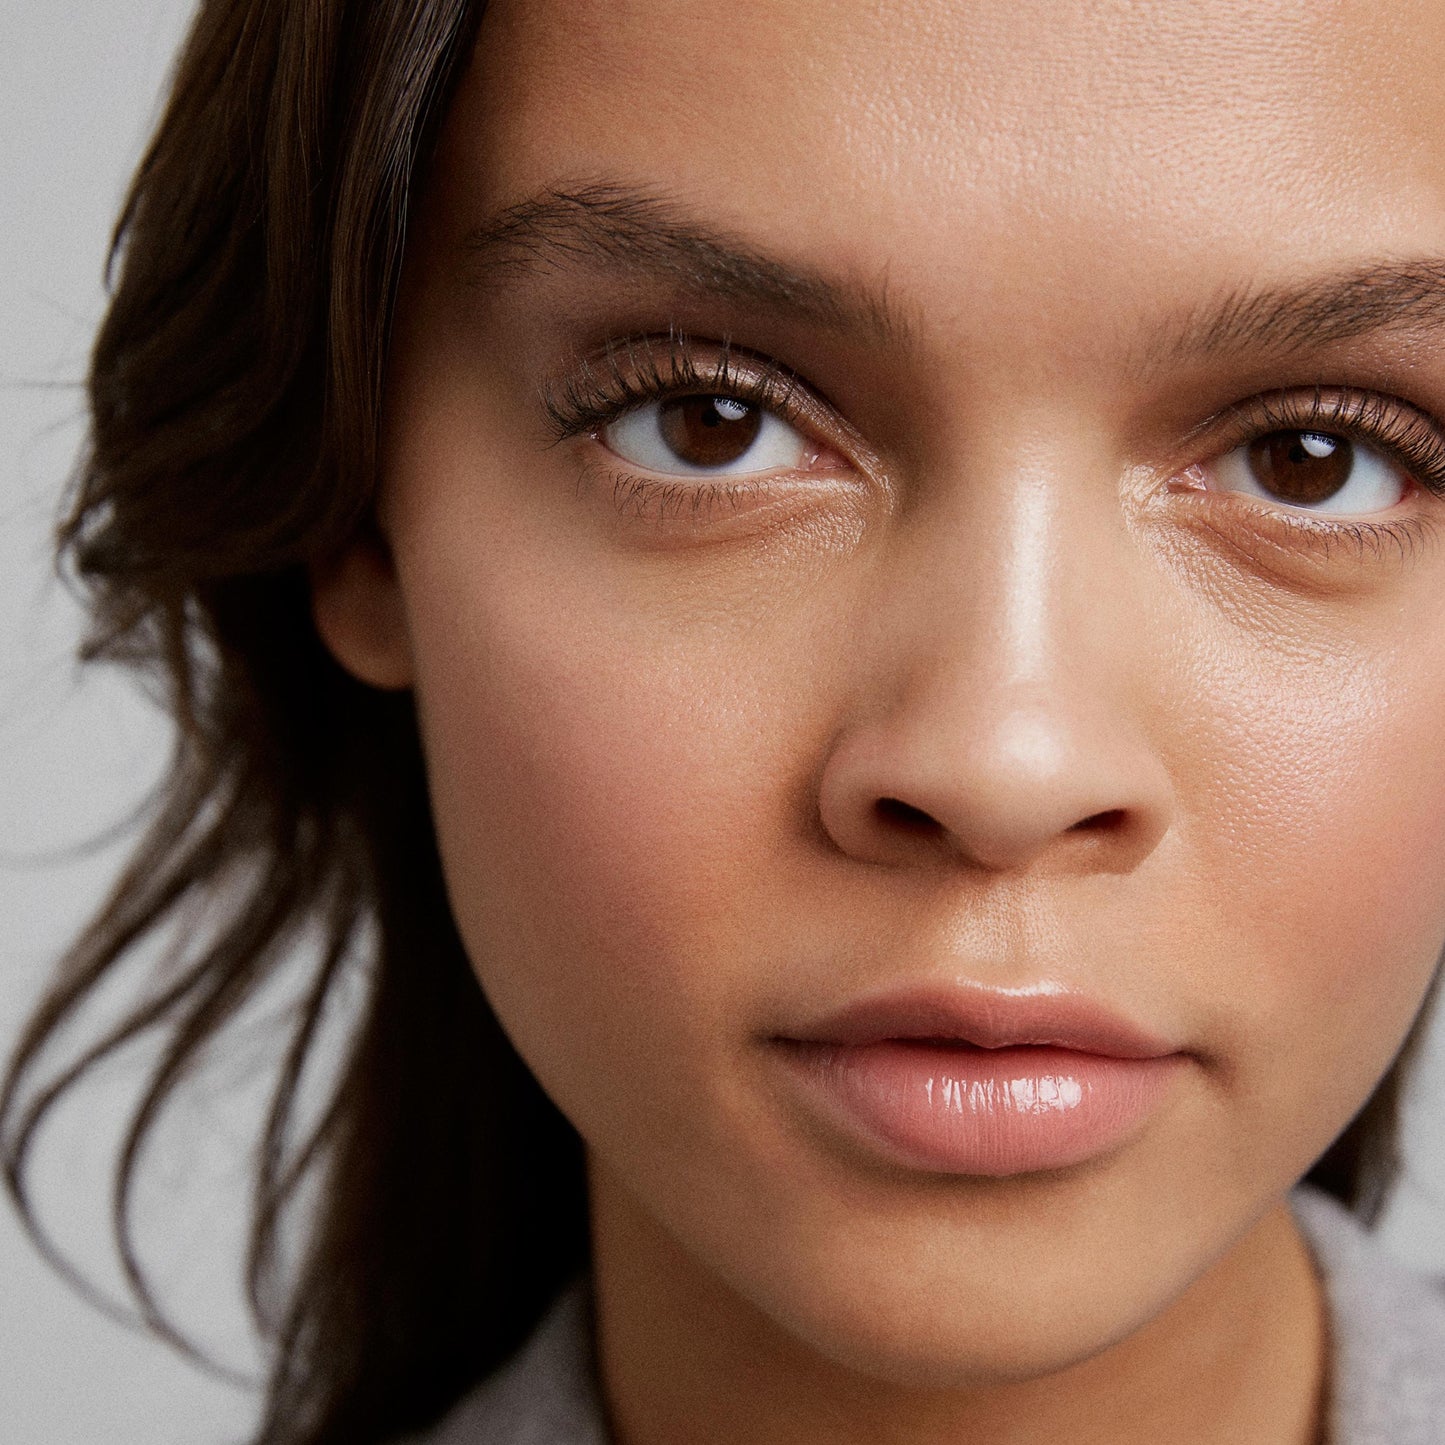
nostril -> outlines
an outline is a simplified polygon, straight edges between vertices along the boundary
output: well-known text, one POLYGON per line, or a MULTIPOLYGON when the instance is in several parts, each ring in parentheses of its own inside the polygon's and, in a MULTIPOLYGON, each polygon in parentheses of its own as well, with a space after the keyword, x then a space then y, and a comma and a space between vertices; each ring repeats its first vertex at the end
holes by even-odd
POLYGON ((885 797, 875 801, 875 811, 880 821, 897 826, 918 834, 932 834, 941 831, 941 825, 926 812, 895 798, 885 797))
POLYGON ((1071 825, 1069 831, 1086 831, 1100 833, 1115 833, 1123 830, 1127 822, 1126 810, 1118 809, 1110 809, 1089 816, 1071 825))

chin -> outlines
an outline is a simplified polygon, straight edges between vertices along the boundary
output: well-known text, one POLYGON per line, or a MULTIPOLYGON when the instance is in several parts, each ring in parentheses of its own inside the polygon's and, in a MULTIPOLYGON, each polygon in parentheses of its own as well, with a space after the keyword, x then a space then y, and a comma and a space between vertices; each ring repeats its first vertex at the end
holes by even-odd
POLYGON ((1025 1284, 1011 1266, 997 1271, 977 1264, 938 1260, 916 1274, 867 1269, 800 1296, 769 1290, 770 1298, 756 1301, 784 1330, 817 1355, 870 1380, 908 1390, 963 1390, 1040 1378, 1074 1367, 1123 1341, 1165 1309, 1185 1282, 1127 1280, 1107 1290, 1064 1260, 1051 1269, 1045 1262, 1034 1280, 1025 1284))
POLYGON ((1185 1209, 1161 1209, 1129 1171, 1111 1177, 1081 1170, 985 1181, 931 1180, 922 1186, 847 1190, 824 1205, 815 1191, 809 1211, 749 1210, 753 1219, 771 1216, 770 1229, 732 1232, 713 1243, 711 1265, 748 1303, 806 1351, 860 1376, 903 1389, 966 1389, 1038 1378, 1069 1369, 1120 1343, 1161 1315, 1209 1270, 1249 1221, 1220 1216, 1212 1229, 1185 1209), (772 1242, 760 1252, 757 1240, 765 1233, 772 1242))

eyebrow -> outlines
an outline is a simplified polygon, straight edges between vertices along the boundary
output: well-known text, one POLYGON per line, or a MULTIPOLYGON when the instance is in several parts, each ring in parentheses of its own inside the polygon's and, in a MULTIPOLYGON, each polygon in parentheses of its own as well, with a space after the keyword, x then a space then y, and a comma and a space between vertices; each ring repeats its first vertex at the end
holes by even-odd
MULTIPOLYGON (((547 189, 502 209, 464 237, 472 284, 484 290, 527 277, 576 266, 611 273, 625 279, 664 280, 696 293, 785 312, 804 322, 882 342, 907 340, 913 330, 888 291, 886 268, 878 286, 837 278, 769 256, 735 234, 702 221, 686 207, 663 193, 610 180, 547 189)), ((1292 286, 1241 287, 1191 311, 1158 332, 1146 350, 1146 364, 1245 352, 1286 353, 1322 347, 1384 331, 1425 331, 1445 324, 1445 259, 1369 262, 1292 286)))
POLYGON ((766 255, 741 238, 703 222, 678 202, 660 193, 607 181, 564 188, 551 188, 509 206, 466 234, 462 245, 472 261, 472 284, 486 290, 510 280, 576 266, 611 272, 626 278, 661 279, 700 294, 786 312, 802 321, 880 341, 904 338, 909 330, 887 292, 886 272, 876 287, 850 279, 838 280, 766 255))
POLYGON ((1425 331, 1445 324, 1445 261, 1427 258, 1364 264, 1292 286, 1240 289, 1184 317, 1181 323, 1167 331, 1150 359, 1177 359, 1247 351, 1290 352, 1318 348, 1384 331, 1425 331))

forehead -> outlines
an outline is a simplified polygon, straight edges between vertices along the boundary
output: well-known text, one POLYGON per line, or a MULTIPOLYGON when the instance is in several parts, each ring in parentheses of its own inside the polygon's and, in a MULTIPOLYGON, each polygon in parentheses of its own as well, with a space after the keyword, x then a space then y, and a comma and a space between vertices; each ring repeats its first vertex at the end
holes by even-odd
POLYGON ((1445 251, 1445 8, 1430 0, 1190 0, 868 0, 557 0, 499 0, 488 8, 476 55, 447 128, 441 169, 460 181, 471 220, 556 184, 613 179, 663 193, 778 253, 886 282, 925 309, 1018 313, 1041 296, 1073 295, 1084 323, 1095 299, 1119 310, 1134 292, 1146 307, 1161 291, 1183 295, 1379 258, 1445 251))

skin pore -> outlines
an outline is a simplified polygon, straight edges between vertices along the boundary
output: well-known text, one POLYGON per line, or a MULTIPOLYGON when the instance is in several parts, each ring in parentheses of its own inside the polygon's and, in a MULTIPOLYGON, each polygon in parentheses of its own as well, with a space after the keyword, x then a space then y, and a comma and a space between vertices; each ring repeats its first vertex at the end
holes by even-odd
POLYGON ((848 1442, 1314 1442, 1326 1351, 1319 1290, 1284 1196, 1370 1094, 1417 1014, 1445 937, 1445 752, 1432 745, 1445 700, 1445 340, 1445 17, 1430 3, 1338 3, 740 0, 505 0, 491 6, 412 225, 387 385, 380 533, 317 583, 317 624, 343 663, 378 686, 415 688, 449 893, 483 988, 522 1055, 588 1144, 601 1386, 620 1445, 848 1442), (1166 1040, 1177 1063, 1160 1104, 1124 1142, 1078 1165, 987 1177, 907 1167, 819 1124, 780 1063, 777 1040, 862 997, 914 984, 1082 996, 1166 1040), (766 431, 732 471, 669 471, 666 440, 697 445, 766 416, 766 431), (1345 483, 1283 498, 1257 485, 1290 472, 1345 483), (669 412, 657 390, 723 405, 669 412), (1299 460, 1301 437, 1342 464, 1299 460))

